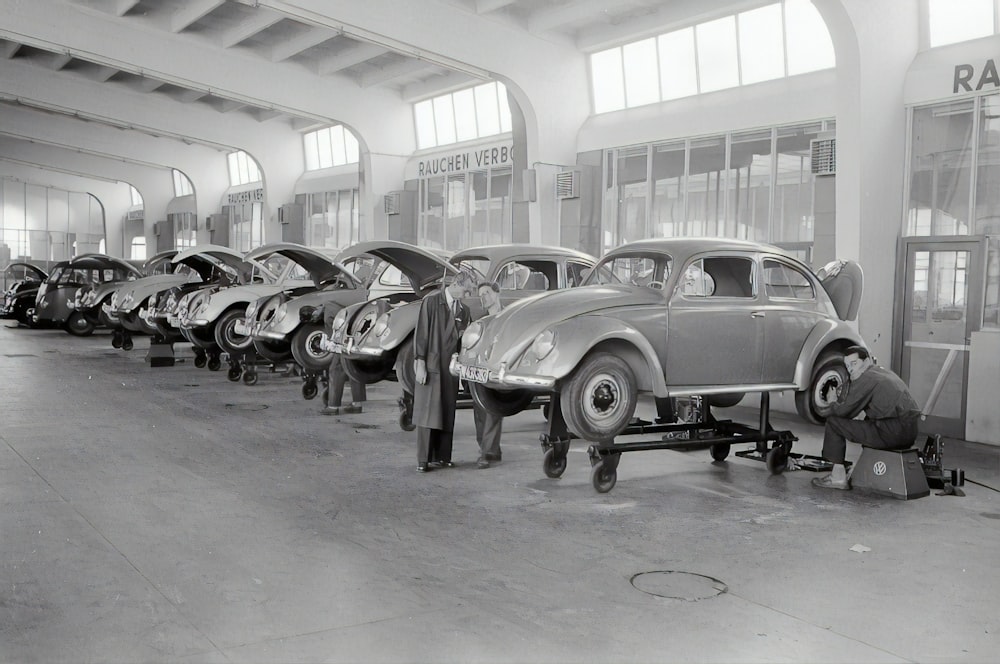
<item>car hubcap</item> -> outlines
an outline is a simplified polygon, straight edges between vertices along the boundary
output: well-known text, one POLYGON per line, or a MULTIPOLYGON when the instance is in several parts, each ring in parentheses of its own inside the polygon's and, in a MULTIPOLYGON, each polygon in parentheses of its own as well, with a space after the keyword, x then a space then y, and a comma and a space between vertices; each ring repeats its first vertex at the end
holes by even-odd
POLYGON ((814 402, 820 402, 823 398, 824 392, 826 395, 826 401, 831 402, 836 400, 836 392, 841 384, 841 377, 838 372, 831 370, 822 374, 817 382, 814 397, 814 402))
POLYGON ((322 339, 323 333, 318 331, 308 335, 306 342, 306 348, 308 353, 315 359, 321 359, 326 357, 330 354, 319 346, 322 339))
POLYGON ((592 378, 589 382, 585 393, 589 395, 584 405, 588 418, 596 421, 612 418, 620 404, 620 389, 618 384, 612 377, 602 373, 592 378))

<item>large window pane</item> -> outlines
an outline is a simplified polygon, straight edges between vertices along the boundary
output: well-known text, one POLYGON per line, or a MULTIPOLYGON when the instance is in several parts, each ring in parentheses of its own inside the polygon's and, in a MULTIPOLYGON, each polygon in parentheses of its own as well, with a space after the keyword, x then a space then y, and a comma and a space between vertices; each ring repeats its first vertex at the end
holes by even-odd
POLYGON ((788 72, 789 76, 835 67, 835 55, 832 42, 824 21, 810 0, 785 0, 785 26, 788 72))
POLYGON ((440 249, 444 248, 444 199, 445 177, 436 177, 426 179, 421 182, 423 195, 422 212, 422 227, 419 235, 422 245, 440 249))
POLYGON ((346 150, 344 142, 344 131, 342 125, 331 129, 330 133, 332 160, 334 166, 343 165, 347 163, 346 150))
POLYGON ((660 99, 657 61, 656 40, 651 38, 623 46, 623 51, 626 91, 626 103, 629 108, 658 102, 660 99))
POLYGON ((332 144, 330 138, 330 130, 327 128, 319 131, 317 136, 319 149, 319 158, 320 168, 329 168, 333 166, 332 144))
POLYGON ((618 229, 616 241, 620 244, 643 239, 648 236, 647 227, 646 206, 648 194, 647 169, 649 151, 647 146, 620 150, 617 167, 618 199, 618 229))
POLYGON ((417 139, 418 149, 424 149, 433 147, 437 145, 436 134, 434 126, 434 116, 432 103, 429 99, 425 101, 414 104, 414 114, 417 133, 417 139))
POLYGON ((980 98, 980 128, 975 201, 975 214, 973 234, 990 236, 986 270, 986 286, 984 316, 984 327, 1000 328, 1000 94, 980 98))
POLYGON ((814 237, 814 220, 813 205, 814 177, 811 172, 811 149, 810 142, 822 129, 820 123, 795 127, 778 128, 776 142, 776 177, 771 241, 777 243, 812 242, 814 237))
POLYGON ((728 174, 728 207, 726 236, 759 241, 766 241, 769 235, 768 230, 770 210, 771 130, 733 134, 730 152, 730 168, 728 174))
POLYGON ((687 187, 688 220, 688 235, 724 236, 725 226, 721 223, 724 205, 722 187, 725 164, 725 136, 700 138, 691 141, 687 187))
POLYGON ((739 84, 736 39, 735 16, 729 16, 696 26, 696 36, 700 89, 703 93, 737 86, 739 84))
POLYGON ((929 44, 932 47, 975 39, 993 34, 994 18, 994 0, 928 0, 928 22, 929 44))
POLYGON ((475 100, 472 88, 454 93, 453 99, 456 127, 456 137, 458 141, 463 141, 475 139, 478 135, 477 130, 475 100))
POLYGON ((782 16, 780 3, 738 14, 740 63, 742 83, 747 84, 784 77, 784 49, 782 32, 782 16))
POLYGON ((445 144, 454 143, 456 140, 453 105, 451 95, 434 98, 433 102, 435 126, 438 142, 440 144, 445 144))
POLYGON ((445 248, 454 251, 467 247, 468 240, 466 231, 467 221, 468 199, 466 190, 465 173, 457 175, 449 175, 447 180, 446 201, 447 212, 445 234, 445 248))
POLYGON ((686 155, 684 142, 678 143, 654 145, 652 153, 652 178, 654 185, 650 232, 654 236, 665 237, 686 236, 684 202, 685 163, 686 155))
POLYGON ((915 236, 932 235, 956 235, 968 233, 973 118, 974 99, 914 109, 911 142, 910 189, 907 217, 907 235, 915 236))
POLYGON ((303 136, 303 141, 306 166, 307 171, 315 170, 319 169, 318 145, 316 132, 312 132, 303 136))
POLYGON ((595 113, 600 113, 618 110, 625 108, 625 97, 624 74, 622 67, 622 53, 620 48, 615 48, 593 54, 591 58, 592 83, 595 113))
POLYGON ((658 40, 660 82, 662 99, 666 100, 698 94, 694 39, 694 28, 687 28, 660 36, 658 40))
POLYGON ((497 92, 497 85, 492 83, 478 86, 474 90, 477 123, 480 137, 500 133, 501 129, 499 103, 497 92))
POLYGON ((490 196, 489 200, 491 236, 499 243, 509 243, 513 241, 512 213, 511 201, 513 181, 511 168, 493 169, 490 179, 490 196))

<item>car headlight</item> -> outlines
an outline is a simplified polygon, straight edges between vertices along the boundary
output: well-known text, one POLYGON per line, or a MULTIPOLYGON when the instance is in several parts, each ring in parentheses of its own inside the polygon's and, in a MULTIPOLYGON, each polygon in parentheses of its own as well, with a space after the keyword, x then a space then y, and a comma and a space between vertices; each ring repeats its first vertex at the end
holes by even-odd
POLYGON ((545 330, 536 336, 531 346, 530 351, 538 361, 547 356, 555 348, 556 337, 555 332, 551 330, 545 330))
POLYGON ((335 316, 331 325, 332 330, 335 331, 339 330, 345 326, 347 319, 347 313, 346 309, 342 309, 335 316))
MULTIPOLYGON (((134 301, 134 292, 128 292, 122 300, 121 304, 122 308, 130 308, 134 301)), ((112 305, 114 308, 114 295, 113 297, 112 305)))
POLYGON ((483 327, 481 323, 477 321, 475 321, 468 326, 463 334, 461 342, 463 348, 469 349, 473 347, 481 340, 483 327))
POLYGON ((110 305, 112 309, 116 309, 118 307, 118 303, 119 297, 118 298, 118 293, 117 291, 111 295, 110 305))
POLYGON ((287 314, 288 306, 287 308, 287 303, 281 303, 277 308, 273 316, 273 321, 275 324, 280 323, 284 319, 287 314))
POLYGON ((389 314, 384 314, 379 317, 374 326, 372 333, 377 337, 381 337, 389 331, 389 314))

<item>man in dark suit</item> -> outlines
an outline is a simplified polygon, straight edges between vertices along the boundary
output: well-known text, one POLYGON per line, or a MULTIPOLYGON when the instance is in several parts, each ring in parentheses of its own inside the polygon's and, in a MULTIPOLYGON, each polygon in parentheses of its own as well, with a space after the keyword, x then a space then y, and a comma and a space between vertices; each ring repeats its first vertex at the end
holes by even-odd
POLYGON ((458 351, 461 335, 471 320, 470 310, 462 301, 462 297, 469 297, 476 289, 477 281, 473 273, 463 270, 446 286, 422 298, 414 338, 414 367, 415 375, 413 421, 417 428, 418 450, 418 472, 426 472, 432 462, 442 467, 452 467, 453 433, 459 380, 450 374, 449 366, 452 355, 458 351))

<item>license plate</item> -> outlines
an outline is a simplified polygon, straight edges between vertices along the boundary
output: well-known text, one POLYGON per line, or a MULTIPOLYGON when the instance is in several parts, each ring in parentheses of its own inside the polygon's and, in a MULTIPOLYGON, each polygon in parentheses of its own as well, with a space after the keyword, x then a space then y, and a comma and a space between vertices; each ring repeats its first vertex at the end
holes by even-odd
POLYGON ((489 379, 490 372, 487 368, 475 366, 462 366, 460 371, 461 379, 472 382, 479 383, 486 383, 489 379))

